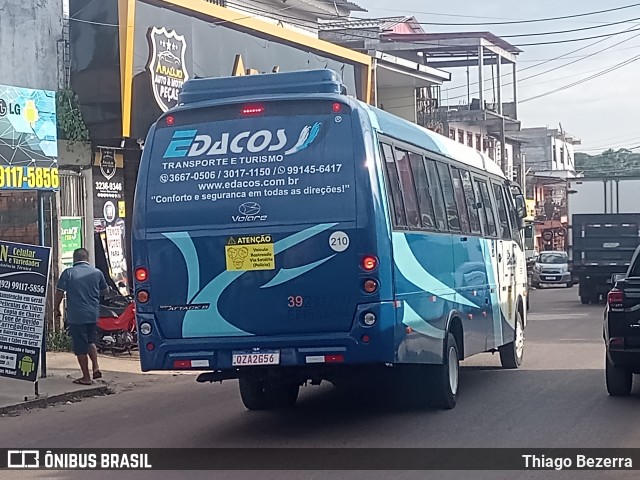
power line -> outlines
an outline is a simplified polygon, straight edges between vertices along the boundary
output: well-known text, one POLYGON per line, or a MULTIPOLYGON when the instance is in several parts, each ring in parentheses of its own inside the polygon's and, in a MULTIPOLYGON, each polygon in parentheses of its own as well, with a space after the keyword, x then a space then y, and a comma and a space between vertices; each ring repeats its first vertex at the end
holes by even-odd
MULTIPOLYGON (((534 23, 561 20, 589 16, 618 11, 635 7, 640 6, 640 3, 636 3, 618 7, 602 10, 570 15, 524 20, 513 20, 497 22, 483 22, 471 23, 467 22, 463 23, 437 22, 417 22, 422 25, 445 26, 467 26, 490 25, 508 25, 534 23)), ((491 18, 489 17, 475 17, 460 15, 451 15, 439 13, 427 12, 406 12, 413 14, 436 15, 444 15, 454 17, 458 16, 468 18, 491 18)), ((378 10, 397 11, 397 9, 393 9, 374 8, 378 10)))
POLYGON ((522 34, 504 35, 500 35, 501 38, 515 38, 520 37, 541 36, 554 35, 570 33, 581 31, 584 31, 602 28, 628 23, 640 20, 640 17, 625 20, 585 27, 571 29, 555 31, 545 32, 541 32, 522 34))
MULTIPOLYGON (((608 38, 630 32, 636 31, 640 31, 640 27, 638 27, 607 34, 551 41, 514 44, 511 46, 518 47, 535 46, 550 45, 579 42, 594 39, 608 38)), ((309 27, 301 22, 300 18, 286 15, 278 15, 278 19, 287 18, 286 22, 292 25, 300 27, 309 27)), ((372 40, 371 35, 360 34, 353 31, 345 32, 344 37, 359 38, 368 40, 372 40)), ((444 47, 448 46, 455 47, 460 47, 456 44, 448 44, 440 42, 420 42, 425 46, 433 46, 444 47)), ((273 13, 268 11, 253 9, 260 14, 266 16, 273 15, 273 13)), ((351 17, 357 20, 371 21, 380 19, 374 19, 351 17)), ((396 44, 399 40, 391 39, 386 40, 396 44)), ((632 20, 628 20, 621 23, 626 23, 632 20)), ((640 5, 639 3, 632 6, 640 5)))
POLYGON ((640 30, 640 28, 635 28, 624 31, 610 34, 597 35, 586 37, 568 39, 553 41, 537 42, 518 44, 513 46, 520 47, 533 46, 552 45, 570 43, 588 40, 602 38, 608 38, 625 33, 632 32, 640 30))
MULTIPOLYGON (((555 71, 591 57, 609 50, 616 46, 620 45, 640 36, 640 33, 639 33, 630 37, 595 52, 590 53, 579 59, 572 61, 542 72, 520 79, 521 82, 555 71)), ((602 42, 606 41, 606 39, 602 39, 588 45, 562 55, 548 61, 544 61, 538 64, 526 67, 518 71, 518 73, 549 63, 581 50, 583 50, 602 42)), ((449 100, 454 100, 466 97, 468 95, 459 95, 448 99, 449 100)), ((628 33, 633 31, 633 27, 631 27, 620 33, 628 33)), ((506 83, 502 86, 508 86, 513 84, 513 81, 506 83)), ((493 90, 490 88, 485 88, 482 92, 487 92, 493 90)), ((466 88, 466 85, 459 87, 454 87, 457 89, 462 88, 466 88)), ((479 85, 479 82, 475 82, 471 85, 479 85)), ((474 95, 478 93, 480 92, 474 92, 474 95)))
MULTIPOLYGON (((553 57, 555 58, 531 59, 519 59, 517 63, 547 63, 559 59, 559 57, 553 57)), ((640 49, 640 45, 636 45, 632 46, 618 49, 612 49, 609 51, 625 51, 633 49, 640 49)), ((584 58, 589 56, 590 54, 570 56, 567 53, 567 56, 563 56, 563 58, 568 59, 584 58)), ((534 68, 539 65, 535 65, 525 68, 534 68)), ((523 69, 517 71, 519 72, 525 70, 523 69)), ((507 75, 506 73, 502 76, 507 75)))
POLYGON ((577 82, 560 87, 555 89, 520 101, 519 103, 524 103, 548 96, 549 95, 560 92, 589 81, 624 67, 639 60, 640 60, 640 55, 636 55, 623 62, 617 64, 602 71, 598 73, 585 78, 577 82))

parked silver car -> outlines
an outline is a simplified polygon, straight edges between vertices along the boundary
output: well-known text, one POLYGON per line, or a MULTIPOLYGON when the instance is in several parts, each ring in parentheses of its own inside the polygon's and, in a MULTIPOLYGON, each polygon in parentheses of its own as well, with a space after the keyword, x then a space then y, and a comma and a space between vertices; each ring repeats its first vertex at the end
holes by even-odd
POLYGON ((531 286, 538 288, 547 285, 564 285, 569 288, 573 286, 572 275, 569 269, 569 261, 567 253, 563 251, 543 251, 535 259, 535 263, 533 267, 531 279, 531 286))

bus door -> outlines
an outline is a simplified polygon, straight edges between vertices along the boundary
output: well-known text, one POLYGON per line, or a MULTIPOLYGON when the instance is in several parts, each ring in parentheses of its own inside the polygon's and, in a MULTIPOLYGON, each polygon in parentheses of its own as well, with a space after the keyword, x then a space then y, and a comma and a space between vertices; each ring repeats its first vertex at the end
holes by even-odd
POLYGON ((498 223, 498 255, 499 285, 500 301, 502 312, 510 325, 514 325, 515 312, 516 268, 517 259, 515 249, 517 244, 513 241, 514 235, 511 228, 515 228, 517 233, 517 226, 512 226, 510 222, 509 208, 510 204, 505 195, 505 190, 503 186, 492 181, 492 188, 496 204, 496 211, 498 223))
POLYGON ((502 341, 501 302, 502 297, 500 289, 503 282, 502 253, 503 243, 499 234, 497 218, 495 211, 495 207, 490 194, 490 186, 486 178, 474 177, 474 184, 477 197, 482 206, 479 211, 485 239, 483 241, 484 246, 483 250, 487 273, 487 284, 485 301, 490 311, 491 321, 487 324, 486 345, 487 350, 494 348, 502 341))

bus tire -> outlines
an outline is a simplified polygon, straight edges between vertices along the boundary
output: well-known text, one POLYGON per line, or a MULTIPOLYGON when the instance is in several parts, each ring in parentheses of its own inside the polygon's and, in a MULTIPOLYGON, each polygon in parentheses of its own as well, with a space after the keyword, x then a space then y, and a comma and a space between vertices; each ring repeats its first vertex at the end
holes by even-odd
POLYGON ((520 311, 516 311, 516 316, 515 318, 516 322, 514 334, 514 341, 500 347, 499 348, 500 359, 502 368, 507 369, 516 369, 520 367, 523 361, 524 351, 524 328, 522 318, 520 311))
POLYGON ((258 376, 248 375, 239 378, 239 386, 241 398, 244 405, 247 409, 253 411, 277 409, 290 408, 296 403, 299 392, 299 385, 296 383, 282 383, 266 379, 258 376))
POLYGON ((628 369, 624 367, 614 365, 610 360, 607 354, 605 352, 605 372, 607 392, 611 396, 626 396, 631 393, 633 380, 633 373, 628 369))
POLYGON ((459 373, 460 369, 459 362, 459 352, 457 343, 453 334, 448 333, 444 353, 443 364, 432 367, 431 378, 432 395, 431 402, 434 407, 442 409, 453 409, 456 405, 458 396, 459 382, 459 373))

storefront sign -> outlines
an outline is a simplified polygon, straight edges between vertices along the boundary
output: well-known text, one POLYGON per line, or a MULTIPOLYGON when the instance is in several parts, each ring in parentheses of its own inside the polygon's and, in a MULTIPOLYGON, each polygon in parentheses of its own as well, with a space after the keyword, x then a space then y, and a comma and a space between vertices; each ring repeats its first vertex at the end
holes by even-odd
POLYGON ((57 163, 57 138, 55 92, 0 85, 0 189, 45 190, 55 190, 59 188, 59 181, 57 163))
POLYGON ((60 250, 62 263, 65 268, 71 267, 73 264, 73 251, 83 247, 83 221, 82 217, 60 217, 60 250))
POLYGON ((125 268, 123 246, 123 229, 121 225, 119 225, 112 227, 107 227, 106 229, 107 251, 112 275, 121 275, 125 268))
POLYGON ((50 248, 0 241, 0 376, 8 377, 32 382, 36 381, 44 328, 47 285, 49 276, 50 248))
POLYGON ((187 47, 187 43, 184 36, 179 34, 174 30, 168 30, 164 27, 154 27, 149 29, 147 36, 150 48, 149 62, 147 67, 150 73, 151 85, 156 102, 163 112, 173 107, 177 104, 179 94, 183 85, 190 77, 186 67, 185 55, 187 47))
POLYGON ((125 229, 124 172, 123 155, 114 149, 110 148, 102 148, 96 152, 93 172, 94 182, 94 224, 95 232, 100 233, 108 263, 111 277, 116 283, 127 279, 127 271, 124 248, 125 242, 125 229))

